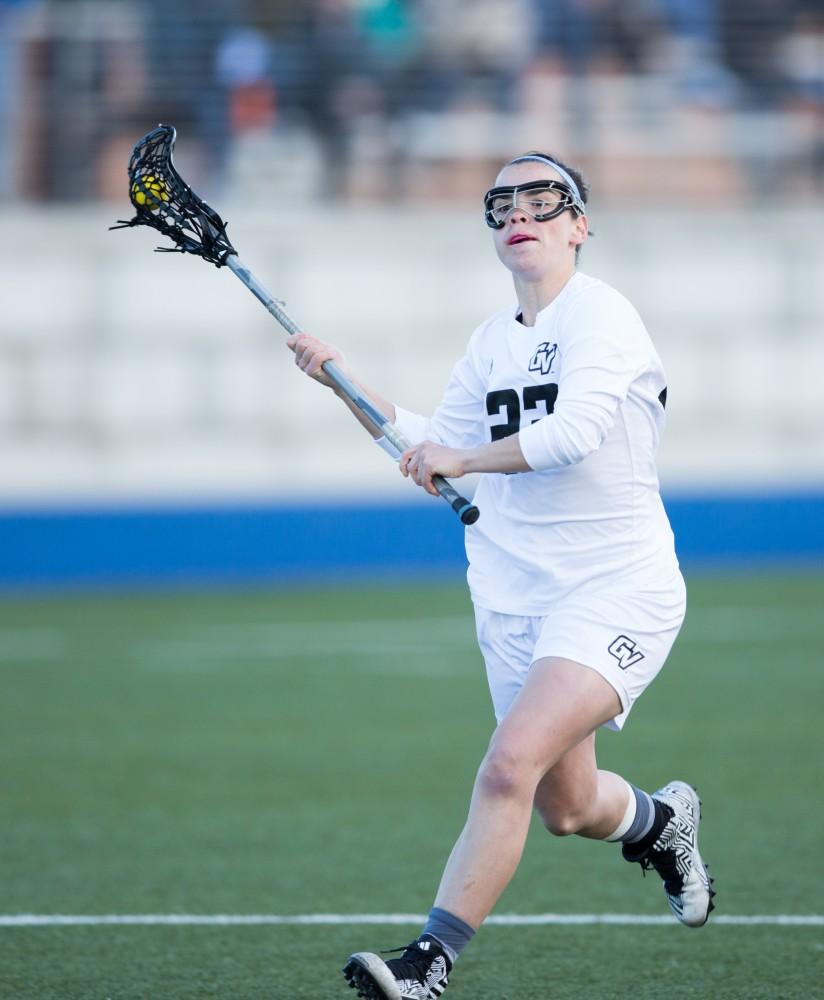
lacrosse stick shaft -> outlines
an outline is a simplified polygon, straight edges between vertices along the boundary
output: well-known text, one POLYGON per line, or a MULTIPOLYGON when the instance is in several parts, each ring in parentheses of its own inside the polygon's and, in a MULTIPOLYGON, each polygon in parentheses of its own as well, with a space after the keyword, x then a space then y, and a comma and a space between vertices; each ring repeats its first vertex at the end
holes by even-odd
MULTIPOLYGON (((332 360, 321 365, 325 373, 340 392, 350 401, 400 453, 410 447, 410 443, 344 373, 337 366, 332 360)), ((234 253, 225 259, 225 264, 255 296, 267 310, 290 335, 301 333, 302 329, 285 310, 284 303, 274 298, 234 253)), ((448 502, 464 524, 473 524, 478 518, 479 510, 465 498, 442 476, 436 475, 431 479, 439 494, 448 502)))

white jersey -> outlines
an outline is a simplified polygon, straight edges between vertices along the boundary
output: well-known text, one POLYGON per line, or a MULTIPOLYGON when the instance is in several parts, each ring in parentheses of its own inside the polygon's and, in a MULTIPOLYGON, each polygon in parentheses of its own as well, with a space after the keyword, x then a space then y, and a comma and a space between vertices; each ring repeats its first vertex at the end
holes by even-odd
POLYGON ((516 433, 531 472, 482 475, 474 500, 482 513, 478 522, 465 530, 472 600, 480 607, 512 615, 546 615, 558 600, 582 585, 609 590, 620 583, 637 591, 658 591, 680 580, 672 533, 660 498, 655 457, 663 425, 667 383, 662 365, 638 313, 624 297, 605 283, 578 272, 537 318, 533 328, 522 325, 512 309, 495 314, 474 332, 464 357, 455 367, 440 405, 430 420, 397 408, 396 426, 411 441, 434 440, 451 447, 470 448, 516 433))

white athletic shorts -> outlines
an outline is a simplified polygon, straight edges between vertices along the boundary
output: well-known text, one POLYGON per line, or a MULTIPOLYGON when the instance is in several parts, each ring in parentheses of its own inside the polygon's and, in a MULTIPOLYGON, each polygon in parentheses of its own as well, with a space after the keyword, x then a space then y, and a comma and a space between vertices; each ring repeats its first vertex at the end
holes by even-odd
POLYGON ((544 657, 561 657, 580 663, 600 673, 619 694, 622 712, 606 724, 607 728, 621 730, 634 702, 652 681, 663 665, 679 631, 686 611, 686 588, 679 574, 669 587, 651 592, 622 590, 619 585, 609 590, 587 591, 584 587, 561 600, 548 615, 535 617, 505 614, 475 606, 477 636, 485 664, 495 713, 498 723, 504 717, 524 683, 533 662, 544 657))

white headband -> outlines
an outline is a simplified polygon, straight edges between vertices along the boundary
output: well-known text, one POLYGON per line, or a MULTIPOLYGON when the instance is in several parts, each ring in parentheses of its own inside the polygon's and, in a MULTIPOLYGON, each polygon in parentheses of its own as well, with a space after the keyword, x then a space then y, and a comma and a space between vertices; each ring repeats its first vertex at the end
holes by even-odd
POLYGON ((527 154, 518 157, 509 162, 512 164, 529 161, 541 162, 550 165, 561 177, 564 182, 568 185, 575 196, 580 206, 582 213, 585 213, 585 208, 582 196, 577 184, 568 172, 550 158, 536 154, 527 154))

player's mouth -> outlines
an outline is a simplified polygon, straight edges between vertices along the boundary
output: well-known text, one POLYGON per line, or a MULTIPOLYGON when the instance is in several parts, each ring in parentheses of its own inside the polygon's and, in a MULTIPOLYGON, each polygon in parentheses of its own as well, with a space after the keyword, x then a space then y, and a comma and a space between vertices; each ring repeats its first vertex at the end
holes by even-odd
POLYGON ((511 245, 510 246, 529 241, 536 241, 538 240, 534 237, 524 233, 514 233, 507 241, 507 245, 511 245))

